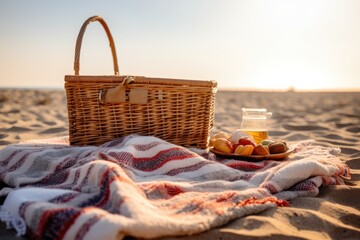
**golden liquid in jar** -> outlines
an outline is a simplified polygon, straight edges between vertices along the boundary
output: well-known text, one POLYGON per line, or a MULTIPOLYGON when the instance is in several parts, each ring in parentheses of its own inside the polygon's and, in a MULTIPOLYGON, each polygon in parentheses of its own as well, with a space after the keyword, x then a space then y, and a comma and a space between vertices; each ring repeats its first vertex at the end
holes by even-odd
POLYGON ((266 130, 242 130, 245 132, 251 135, 254 139, 256 143, 257 144, 258 144, 262 141, 266 139, 268 139, 268 131, 266 130))

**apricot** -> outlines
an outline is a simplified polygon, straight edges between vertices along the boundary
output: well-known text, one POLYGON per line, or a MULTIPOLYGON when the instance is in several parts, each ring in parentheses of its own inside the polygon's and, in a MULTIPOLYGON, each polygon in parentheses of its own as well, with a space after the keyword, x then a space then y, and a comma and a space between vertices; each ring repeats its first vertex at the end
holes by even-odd
POLYGON ((270 154, 268 148, 260 144, 258 145, 254 148, 254 149, 252 153, 254 155, 268 155, 270 154))
POLYGON ((231 142, 225 138, 219 138, 215 140, 213 144, 214 149, 224 153, 233 153, 233 146, 231 142))
POLYGON ((238 145, 235 150, 234 153, 237 154, 241 155, 248 156, 252 155, 253 149, 254 151, 254 146, 252 145, 238 145))
POLYGON ((213 146, 215 141, 220 138, 224 138, 227 139, 231 136, 228 133, 224 132, 220 131, 222 132, 219 132, 213 135, 210 140, 210 145, 212 145, 213 146))

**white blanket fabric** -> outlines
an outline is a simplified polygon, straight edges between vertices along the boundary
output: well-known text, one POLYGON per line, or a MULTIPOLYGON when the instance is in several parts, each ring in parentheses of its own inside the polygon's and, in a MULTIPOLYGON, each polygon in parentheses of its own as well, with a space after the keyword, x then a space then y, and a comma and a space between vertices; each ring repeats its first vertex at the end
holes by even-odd
POLYGON ((236 218, 257 213, 276 206, 286 206, 289 200, 299 196, 316 196, 322 184, 343 184, 342 178, 348 178, 351 172, 338 156, 340 149, 319 146, 310 141, 303 141, 295 145, 295 151, 284 161, 265 160, 260 162, 251 162, 228 159, 218 159, 215 155, 204 150, 183 148, 153 137, 132 135, 110 142, 98 147, 73 147, 56 139, 52 145, 50 140, 29 144, 10 145, 0 151, 0 180, 10 187, 0 191, 2 195, 8 195, 0 211, 0 218, 18 231, 19 235, 27 234, 28 238, 57 239, 120 239, 126 236, 148 238, 196 234, 224 224, 236 218))

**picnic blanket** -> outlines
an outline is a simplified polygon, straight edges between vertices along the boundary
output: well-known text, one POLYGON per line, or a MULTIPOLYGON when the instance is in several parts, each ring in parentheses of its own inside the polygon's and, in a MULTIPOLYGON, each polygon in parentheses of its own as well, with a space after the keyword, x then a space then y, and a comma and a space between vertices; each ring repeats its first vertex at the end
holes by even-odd
POLYGON ((338 156, 340 149, 318 146, 312 141, 303 141, 294 145, 295 151, 284 161, 265 160, 258 162, 252 162, 228 159, 220 159, 207 150, 189 149, 175 145, 154 137, 146 136, 130 135, 99 146, 73 147, 61 141, 46 140, 34 143, 10 145, 0 151, 0 180, 9 186, 0 190, 0 195, 8 195, 0 210, 0 218, 21 235, 26 234, 28 238, 49 239, 120 239, 126 236, 149 238, 196 234, 224 224, 236 218, 256 213, 278 206, 287 206, 288 201, 299 196, 317 196, 320 185, 331 184, 344 184, 342 179, 350 176, 349 169, 338 156))

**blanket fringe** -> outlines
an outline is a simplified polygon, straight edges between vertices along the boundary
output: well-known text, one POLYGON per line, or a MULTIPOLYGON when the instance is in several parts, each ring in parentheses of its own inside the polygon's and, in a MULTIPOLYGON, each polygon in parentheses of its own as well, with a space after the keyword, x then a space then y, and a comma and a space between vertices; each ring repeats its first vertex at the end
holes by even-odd
POLYGON ((3 206, 0 206, 0 219, 1 221, 6 223, 6 225, 7 229, 8 229, 12 228, 16 230, 17 234, 18 237, 25 235, 26 231, 26 224, 24 220, 20 217, 15 216, 8 210, 3 206))

